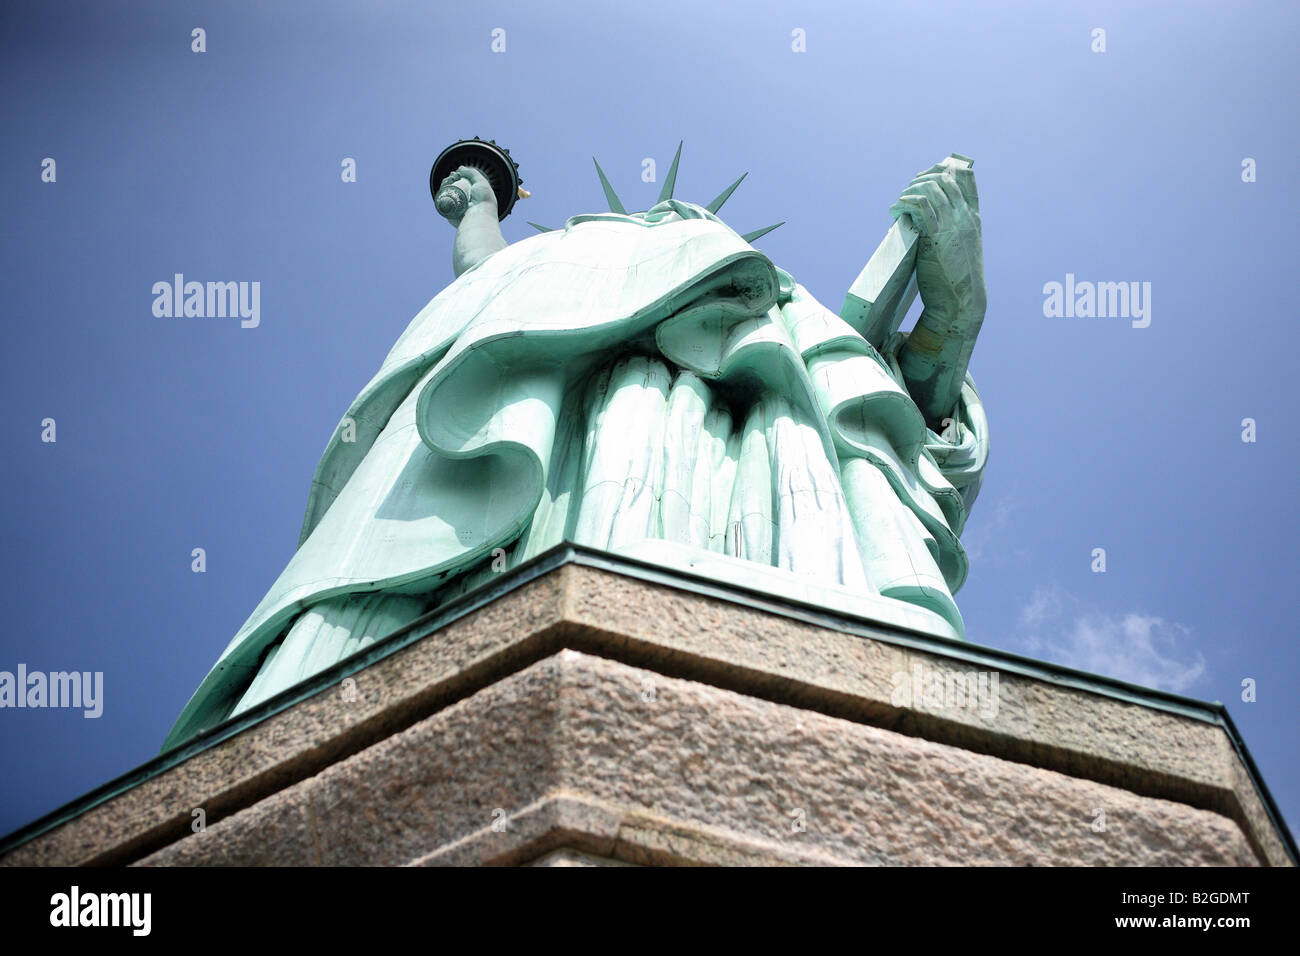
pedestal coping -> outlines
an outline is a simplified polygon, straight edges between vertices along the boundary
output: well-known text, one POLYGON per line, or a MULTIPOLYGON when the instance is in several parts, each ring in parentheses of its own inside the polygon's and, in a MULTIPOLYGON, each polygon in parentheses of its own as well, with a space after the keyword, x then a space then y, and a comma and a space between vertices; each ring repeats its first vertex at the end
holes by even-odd
POLYGON ((1300 852, 1225 705, 1162 691, 977 644, 863 618, 749 588, 735 580, 721 581, 641 558, 566 543, 548 551, 426 615, 350 657, 233 718, 203 732, 0 839, 0 858, 75 818, 341 682, 345 678, 366 669, 566 565, 593 568, 903 648, 939 655, 961 663, 995 668, 999 671, 1174 714, 1220 727, 1227 736, 1292 864, 1300 864, 1300 852))

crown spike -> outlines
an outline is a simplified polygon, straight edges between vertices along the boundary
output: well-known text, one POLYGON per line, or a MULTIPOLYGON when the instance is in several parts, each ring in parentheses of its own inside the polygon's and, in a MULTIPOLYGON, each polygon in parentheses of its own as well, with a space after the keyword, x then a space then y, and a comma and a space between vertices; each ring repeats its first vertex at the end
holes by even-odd
POLYGON ((672 163, 667 177, 658 198, 657 202, 663 202, 673 197, 673 193, 682 149, 683 141, 679 141, 679 145, 672 163))
POLYGON ((595 165, 611 212, 627 215, 626 210, 616 194, 599 164, 593 156, 593 162, 595 165))
POLYGON ((786 222, 782 221, 773 225, 742 235, 742 239, 747 242, 751 243, 782 225, 786 222))
POLYGON ((553 228, 540 225, 531 221, 527 221, 527 224, 531 226, 539 232, 545 232, 554 231, 553 228))
POLYGON ((710 212, 716 214, 748 174, 747 171, 733 183, 722 193, 705 207, 710 212))

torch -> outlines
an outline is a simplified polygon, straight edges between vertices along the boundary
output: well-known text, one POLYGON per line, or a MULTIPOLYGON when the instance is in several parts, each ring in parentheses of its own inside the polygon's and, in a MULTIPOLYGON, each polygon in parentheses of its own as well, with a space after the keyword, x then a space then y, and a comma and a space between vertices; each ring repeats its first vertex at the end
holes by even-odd
POLYGON ((517 164, 511 158, 509 149, 500 147, 493 140, 485 141, 475 138, 456 142, 441 152, 432 167, 429 182, 435 205, 440 215, 450 219, 458 219, 468 207, 468 187, 458 182, 440 186, 444 179, 459 167, 468 166, 478 169, 488 180, 496 197, 499 221, 504 219, 511 211, 516 200, 529 197, 530 193, 522 187, 517 164))

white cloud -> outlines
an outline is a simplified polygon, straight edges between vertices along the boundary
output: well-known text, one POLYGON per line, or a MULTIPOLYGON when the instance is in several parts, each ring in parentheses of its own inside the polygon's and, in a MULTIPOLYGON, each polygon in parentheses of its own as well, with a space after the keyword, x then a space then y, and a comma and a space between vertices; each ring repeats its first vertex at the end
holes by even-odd
POLYGON ((1021 625, 1031 627, 1036 626, 1060 613, 1062 601, 1062 596, 1059 588, 1045 588, 1039 587, 1035 591, 1030 600, 1021 610, 1020 621, 1021 625))
POLYGON ((1006 530, 1015 507, 1011 499, 1005 496, 990 507, 981 508, 978 500, 971 513, 971 517, 961 537, 961 543, 968 557, 973 564, 985 563, 998 549, 995 544, 1005 547, 1007 537, 1001 533, 1006 530))
POLYGON ((1020 632, 1016 642, 1023 653, 1089 672, 1109 676, 1144 686, 1182 693, 1195 686, 1205 674, 1205 659, 1191 644, 1191 631, 1182 624, 1135 612, 1117 615, 1081 607, 1079 600, 1058 587, 1038 588, 1020 612, 1020 632))

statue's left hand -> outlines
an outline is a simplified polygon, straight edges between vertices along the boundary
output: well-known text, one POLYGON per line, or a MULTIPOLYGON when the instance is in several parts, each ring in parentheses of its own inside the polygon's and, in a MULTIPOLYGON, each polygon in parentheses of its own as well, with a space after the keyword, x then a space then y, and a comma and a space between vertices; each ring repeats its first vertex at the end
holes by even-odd
POLYGON ((978 195, 973 172, 970 168, 940 163, 918 174, 889 211, 896 218, 906 214, 920 235, 917 247, 917 275, 918 291, 927 310, 955 318, 959 314, 982 320, 986 304, 982 254, 982 242, 978 195))

